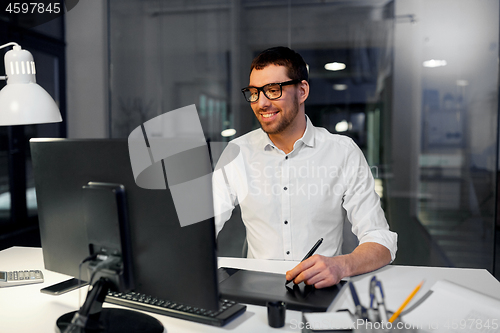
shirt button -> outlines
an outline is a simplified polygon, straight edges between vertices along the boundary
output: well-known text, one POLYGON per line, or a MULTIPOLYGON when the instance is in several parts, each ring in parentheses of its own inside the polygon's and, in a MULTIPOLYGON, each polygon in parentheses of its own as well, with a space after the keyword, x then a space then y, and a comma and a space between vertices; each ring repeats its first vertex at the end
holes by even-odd
POLYGON ((288 224, 288 221, 284 221, 284 224, 288 224))
POLYGON ((288 156, 286 156, 285 158, 287 161, 288 157, 288 156))
POLYGON ((287 251, 286 254, 289 255, 290 253, 290 251, 287 251))
POLYGON ((287 187, 284 187, 285 192, 287 189, 287 187))

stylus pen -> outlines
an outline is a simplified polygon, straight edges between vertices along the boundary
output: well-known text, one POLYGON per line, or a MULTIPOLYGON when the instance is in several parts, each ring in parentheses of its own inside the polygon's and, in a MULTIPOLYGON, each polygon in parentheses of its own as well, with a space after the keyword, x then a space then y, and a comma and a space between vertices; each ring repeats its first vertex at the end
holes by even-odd
MULTIPOLYGON (((301 262, 311 257, 321 244, 323 240, 323 238, 320 238, 307 254, 305 256, 302 260, 301 262)), ((291 280, 286 280, 285 286, 289 284, 289 283, 293 281, 293 279, 291 280)))

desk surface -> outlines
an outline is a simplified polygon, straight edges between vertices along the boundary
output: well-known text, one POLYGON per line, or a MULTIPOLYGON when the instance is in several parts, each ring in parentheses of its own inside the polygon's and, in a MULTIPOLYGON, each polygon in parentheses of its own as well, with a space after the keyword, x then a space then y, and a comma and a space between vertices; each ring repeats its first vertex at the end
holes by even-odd
MULTIPOLYGON (((55 323, 58 317, 79 307, 79 290, 58 296, 53 296, 40 293, 40 289, 69 278, 64 275, 43 269, 43 256, 40 248, 13 247, 0 252, 0 270, 42 269, 45 279, 44 283, 24 286, 0 288, 0 333, 9 332, 32 332, 51 333, 55 331, 55 323)), ((368 287, 370 278, 375 274, 383 283, 386 295, 386 302, 389 310, 395 310, 411 291, 421 280, 425 279, 422 295, 438 280, 445 279, 500 299, 500 283, 485 269, 471 269, 420 267, 390 265, 371 273, 358 276, 352 278, 363 304, 369 304, 368 287)), ((149 314, 161 320, 167 332, 252 332, 300 332, 298 325, 301 319, 301 312, 287 310, 285 327, 278 329, 270 328, 267 324, 267 311, 265 307, 248 305, 246 313, 222 328, 214 327, 154 314, 149 314)), ((219 258, 219 266, 238 268, 278 273, 282 273, 294 266, 296 262, 287 262, 234 258, 219 258)), ((329 312, 345 308, 353 310, 354 306, 350 294, 345 290, 331 305, 329 312)), ((85 299, 85 292, 81 292, 81 299, 85 299)), ((110 304, 105 303, 105 307, 116 307, 110 304)))

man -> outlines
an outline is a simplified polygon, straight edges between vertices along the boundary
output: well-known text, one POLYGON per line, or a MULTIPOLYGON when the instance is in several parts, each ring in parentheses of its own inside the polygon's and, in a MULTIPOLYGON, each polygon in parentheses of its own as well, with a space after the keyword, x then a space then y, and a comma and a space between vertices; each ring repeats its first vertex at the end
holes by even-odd
POLYGON ((314 255, 286 273, 287 279, 321 288, 337 284, 342 278, 371 271, 390 263, 395 258, 397 235, 389 230, 378 196, 374 190, 374 181, 367 163, 360 150, 350 138, 332 134, 322 128, 314 127, 305 113, 305 102, 309 94, 308 74, 305 62, 299 54, 285 47, 276 47, 262 52, 252 61, 249 86, 241 90, 262 127, 230 142, 239 148, 237 156, 214 172, 213 183, 217 233, 230 217, 232 209, 239 203, 247 233, 248 257, 264 259, 300 260, 321 237, 325 239, 314 255), (343 221, 346 217, 352 224, 352 230, 357 236, 360 243, 351 254, 341 255, 343 221))

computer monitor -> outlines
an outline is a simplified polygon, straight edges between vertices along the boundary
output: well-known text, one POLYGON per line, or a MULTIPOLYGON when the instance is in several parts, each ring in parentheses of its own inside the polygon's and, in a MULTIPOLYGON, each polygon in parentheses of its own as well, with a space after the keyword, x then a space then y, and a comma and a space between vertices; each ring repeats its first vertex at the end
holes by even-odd
MULTIPOLYGON (((99 182, 120 184, 125 187, 131 233, 133 271, 135 283, 135 291, 197 307, 212 310, 218 309, 219 296, 217 278, 216 238, 213 217, 182 228, 179 222, 170 190, 153 190, 140 188, 136 185, 131 167, 127 141, 118 139, 32 139, 30 143, 37 198, 40 230, 45 269, 69 275, 78 278, 80 261, 89 255, 87 233, 85 229, 82 195, 82 187, 91 182, 99 182)), ((210 161, 207 157, 207 168, 211 168, 210 161)))

